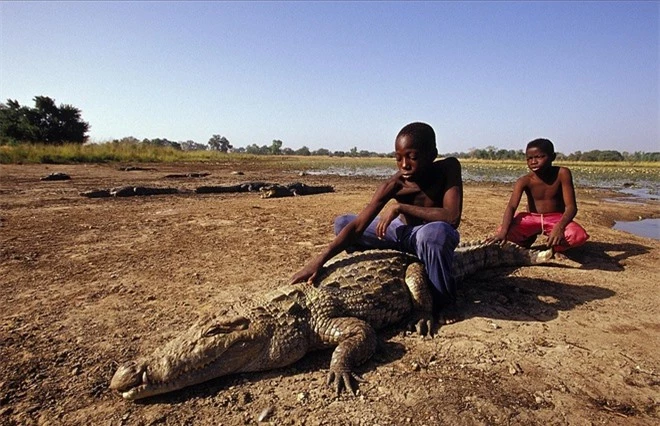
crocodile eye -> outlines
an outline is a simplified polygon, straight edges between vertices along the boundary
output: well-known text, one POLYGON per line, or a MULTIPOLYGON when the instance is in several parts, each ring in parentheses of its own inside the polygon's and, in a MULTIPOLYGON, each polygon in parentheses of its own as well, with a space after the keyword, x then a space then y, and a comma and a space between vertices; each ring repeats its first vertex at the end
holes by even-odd
POLYGON ((250 320, 244 317, 235 317, 228 319, 223 319, 217 323, 213 324, 204 332, 203 337, 209 337, 214 336, 220 334, 228 334, 237 331, 246 330, 249 326, 250 320))

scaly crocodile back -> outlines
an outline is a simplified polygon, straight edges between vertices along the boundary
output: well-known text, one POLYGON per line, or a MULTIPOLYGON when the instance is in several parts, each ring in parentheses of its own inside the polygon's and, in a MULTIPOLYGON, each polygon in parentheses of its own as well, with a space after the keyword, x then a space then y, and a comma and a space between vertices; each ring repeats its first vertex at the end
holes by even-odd
POLYGON ((331 286, 362 285, 376 281, 381 284, 404 276, 406 268, 409 264, 419 262, 419 258, 396 250, 367 250, 360 252, 340 255, 328 261, 320 271, 316 281, 325 286, 331 286))
POLYGON ((484 269, 507 266, 518 266, 542 264, 549 262, 553 255, 552 249, 542 251, 525 248, 510 242, 501 243, 488 243, 484 241, 473 241, 459 244, 455 251, 453 266, 453 275, 458 282, 465 277, 484 269))

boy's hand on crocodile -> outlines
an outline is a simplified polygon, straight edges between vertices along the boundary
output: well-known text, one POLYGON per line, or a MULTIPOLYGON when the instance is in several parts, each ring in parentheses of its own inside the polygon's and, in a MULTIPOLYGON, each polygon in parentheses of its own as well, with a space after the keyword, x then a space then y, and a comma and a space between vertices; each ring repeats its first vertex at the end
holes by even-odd
POLYGON ((317 276, 318 270, 308 267, 306 267, 301 270, 295 274, 294 274, 289 283, 292 284, 301 283, 299 282, 307 281, 308 284, 313 284, 314 280, 317 276))
POLYGON ((376 234, 379 239, 383 239, 385 236, 388 227, 391 222, 400 214, 399 209, 399 203, 393 202, 383 210, 380 216, 380 220, 376 228, 376 234))
POLYGON ((504 235, 496 234, 492 236, 485 239, 485 242, 488 243, 495 243, 504 244, 506 241, 506 236, 504 235))

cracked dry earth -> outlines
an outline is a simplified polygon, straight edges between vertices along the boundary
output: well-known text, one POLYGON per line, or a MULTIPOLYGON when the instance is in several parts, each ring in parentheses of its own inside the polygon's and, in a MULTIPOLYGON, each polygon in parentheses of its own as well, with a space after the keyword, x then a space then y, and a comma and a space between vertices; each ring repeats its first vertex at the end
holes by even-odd
MULTIPOLYGON (((281 285, 331 238, 332 218, 341 213, 357 211, 367 203, 378 179, 329 176, 299 176, 295 171, 267 170, 253 163, 155 164, 148 170, 120 171, 117 165, 0 165, 0 425, 402 425, 657 425, 660 421, 660 326, 658 289, 660 242, 611 229, 613 221, 659 216, 658 201, 632 205, 607 201, 615 194, 578 187, 579 221, 592 236, 588 244, 567 254, 576 264, 489 270, 463 283, 458 294, 463 321, 442 327, 435 339, 421 339, 394 328, 383 331, 377 354, 358 370, 366 380, 356 396, 336 396, 324 385, 331 351, 314 352, 286 369, 231 376, 140 402, 125 401, 108 389, 108 383, 118 364, 150 351, 190 325, 200 313, 243 295, 266 291, 281 285), (336 193, 262 200, 256 193, 164 195, 122 198, 86 198, 79 195, 82 191, 126 185, 190 188, 199 186, 232 184, 250 181, 334 185, 336 193), (166 180, 167 173, 210 172, 203 178, 166 180), (40 181, 41 176, 60 171, 72 177, 66 181, 40 181)), ((507 185, 466 183, 461 235, 464 241, 487 236, 496 228, 511 188, 507 185)))

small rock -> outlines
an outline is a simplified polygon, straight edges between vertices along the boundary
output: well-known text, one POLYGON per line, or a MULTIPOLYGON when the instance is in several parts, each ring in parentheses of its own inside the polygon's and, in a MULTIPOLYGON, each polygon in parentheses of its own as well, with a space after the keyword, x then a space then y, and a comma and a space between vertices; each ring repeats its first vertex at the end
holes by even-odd
POLYGON ((258 422, 263 422, 267 420, 272 415, 274 411, 274 407, 273 406, 269 406, 262 410, 257 419, 258 422))
POLYGON ((523 372, 522 369, 518 363, 512 362, 510 363, 509 364, 509 373, 513 375, 519 374, 523 372))

